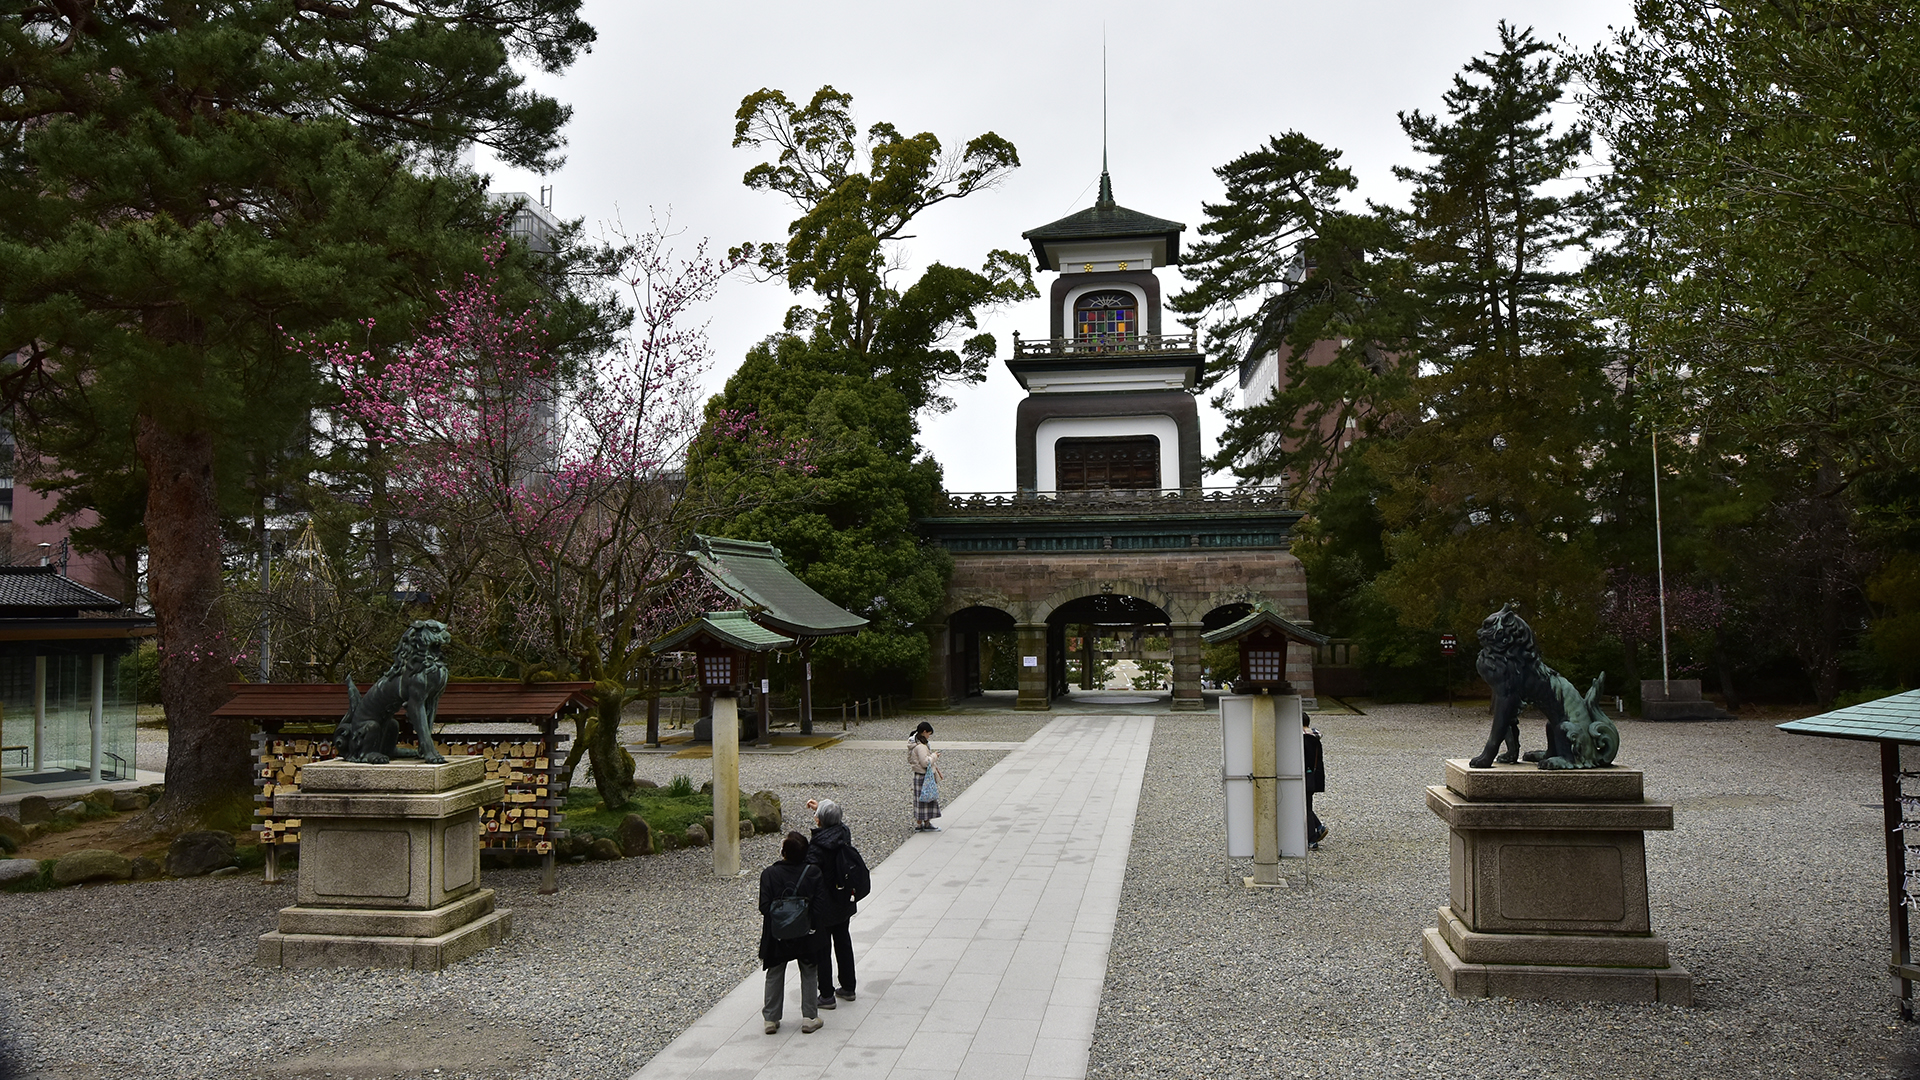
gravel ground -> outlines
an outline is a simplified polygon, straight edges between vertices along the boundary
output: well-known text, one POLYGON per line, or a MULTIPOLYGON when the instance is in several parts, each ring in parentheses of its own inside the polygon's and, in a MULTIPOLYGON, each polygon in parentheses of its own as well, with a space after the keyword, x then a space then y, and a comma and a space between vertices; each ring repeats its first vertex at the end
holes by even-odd
MULTIPOLYGON (((1483 711, 1384 705, 1363 716, 1323 717, 1331 789, 1315 805, 1332 832, 1304 889, 1252 892, 1222 881, 1217 719, 1205 714, 1159 716, 1091 1061, 1093 1078, 1180 1077, 1920 1077, 1920 1032, 1897 1024, 1885 964, 1877 756, 1871 746, 1782 735, 1763 722, 1624 726, 1623 762, 1648 768, 1649 797, 1676 803, 1676 831, 1647 834, 1654 924, 1696 979, 1696 1008, 1447 999, 1420 957, 1416 938, 1446 898, 1445 826, 1424 807, 1423 787, 1440 781, 1439 759, 1475 751, 1484 737, 1483 711)), ((361 971, 288 972, 252 967, 254 942, 294 893, 252 877, 135 883, 0 897, 9 978, 0 987, 0 1030, 23 1076, 56 1080, 115 1077, 384 1078, 627 1077, 755 967, 754 877, 717 882, 704 850, 562 868, 562 892, 539 897, 537 869, 489 871, 486 879, 516 916, 510 941, 443 974, 361 971)), ((809 796, 843 801, 860 848, 876 864, 907 835, 902 762, 883 751, 826 751, 742 758, 743 786, 778 791, 795 825, 809 796)), ((1022 740, 1048 717, 984 712, 934 719, 937 742, 1022 740)), ((942 759, 951 798, 1004 755, 954 749, 942 759)), ((677 772, 707 780, 709 761, 643 755, 640 773, 663 784, 677 772)), ((859 724, 854 738, 904 740, 909 718, 859 724)), ((776 857, 772 836, 743 843, 743 865, 757 868, 776 857)))
MULTIPOLYGON (((1676 830, 1646 834, 1653 925, 1671 940, 1674 961, 1695 975, 1695 1007, 1448 999, 1420 955, 1418 936, 1448 897, 1446 826, 1424 806, 1424 786, 1442 782, 1440 759, 1476 752, 1485 737, 1485 711, 1428 706, 1380 706, 1361 716, 1322 718, 1330 786, 1314 807, 1330 830, 1304 888, 1258 892, 1224 881, 1217 718, 1173 715, 1158 719, 1091 1057, 1094 1078, 1359 1076, 1372 1077, 1920 1077, 1920 1030, 1898 1024, 1888 976, 1877 749, 1868 744, 1785 735, 1767 723, 1623 724, 1622 762, 1646 769, 1649 798, 1675 803, 1676 830)), ((1524 750, 1540 745, 1539 728, 1523 728, 1524 750)))
MULTIPOLYGON (((0 987, 0 1074, 50 1080, 109 1078, 515 1078, 626 1078, 757 966, 757 870, 778 858, 778 838, 766 835, 742 842, 742 864, 753 871, 735 882, 714 879, 706 850, 562 867, 560 893, 540 896, 537 869, 489 870, 485 881, 514 912, 514 934, 505 944, 438 974, 358 970, 289 972, 253 966, 256 938, 274 927, 276 910, 293 902, 293 885, 265 886, 258 876, 133 883, 0 896, 0 941, 6 942, 7 980, 0 987)), ((824 795, 844 804, 855 840, 870 863, 878 863, 909 835, 911 820, 903 752, 826 750, 787 756, 742 755, 742 787, 777 791, 791 827, 804 829, 806 799, 824 795)), ((1046 718, 934 717, 937 740, 1015 741, 1036 730, 1046 718)), ((942 757, 946 798, 956 796, 1005 754, 951 748, 942 757)), ((710 761, 642 755, 640 774, 663 784, 677 773, 710 780, 710 761)), ((862 724, 860 737, 905 739, 910 720, 862 724)))

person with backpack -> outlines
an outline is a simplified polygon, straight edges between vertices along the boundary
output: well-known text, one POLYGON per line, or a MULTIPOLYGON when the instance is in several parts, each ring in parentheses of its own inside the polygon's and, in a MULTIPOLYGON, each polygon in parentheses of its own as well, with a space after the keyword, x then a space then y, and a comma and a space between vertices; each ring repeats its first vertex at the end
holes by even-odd
POLYGON ((809 800, 807 807, 815 812, 816 825, 807 852, 807 861, 821 871, 824 881, 822 906, 816 924, 820 934, 816 962, 820 1009, 836 1009, 836 998, 856 1001, 856 978, 849 921, 857 911, 857 902, 871 892, 870 872, 857 848, 852 843, 842 807, 830 800, 809 800), (836 992, 834 979, 836 953, 838 958, 839 986, 836 992))
POLYGON ((764 918, 758 953, 765 969, 765 987, 762 1011, 766 1035, 777 1034, 783 1014, 786 966, 790 960, 799 964, 804 1035, 819 1030, 824 1022, 818 1017, 816 960, 822 939, 812 921, 822 905, 824 891, 820 869, 807 863, 808 840, 797 832, 790 832, 782 843, 782 859, 763 870, 760 880, 759 908, 764 918))

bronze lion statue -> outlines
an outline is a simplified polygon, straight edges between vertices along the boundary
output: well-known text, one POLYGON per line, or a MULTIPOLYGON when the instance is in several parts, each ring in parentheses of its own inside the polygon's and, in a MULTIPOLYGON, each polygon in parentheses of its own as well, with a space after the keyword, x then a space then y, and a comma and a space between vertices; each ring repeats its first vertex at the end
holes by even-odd
POLYGON ((1494 762, 1536 761, 1541 769, 1581 769, 1611 766, 1619 747, 1619 730, 1595 704, 1605 678, 1603 672, 1583 697, 1567 680, 1542 662, 1533 631, 1519 615, 1512 601, 1485 619, 1476 634, 1481 647, 1474 666, 1493 690, 1493 716, 1490 735, 1482 752, 1468 762, 1473 769, 1490 768, 1494 762), (1546 714, 1547 749, 1519 756, 1519 712, 1529 702, 1546 714))
POLYGON ((449 679, 443 652, 451 637, 446 625, 434 620, 417 620, 403 633, 390 668, 362 695, 350 673, 346 681, 350 707, 336 727, 333 743, 338 756, 345 761, 377 764, 386 763, 396 757, 399 728, 396 713, 402 706, 420 742, 419 759, 436 765, 446 760, 433 742, 432 729, 440 697, 449 679))

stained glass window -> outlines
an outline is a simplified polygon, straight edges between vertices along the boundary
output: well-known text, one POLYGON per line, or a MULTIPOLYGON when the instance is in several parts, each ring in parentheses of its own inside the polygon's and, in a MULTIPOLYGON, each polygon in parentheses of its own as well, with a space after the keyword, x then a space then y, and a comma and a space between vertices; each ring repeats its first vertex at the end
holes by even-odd
POLYGON ((1075 306, 1075 334, 1078 339, 1108 342, 1135 336, 1139 333, 1137 300, 1131 293, 1120 291, 1087 293, 1077 300, 1075 306))

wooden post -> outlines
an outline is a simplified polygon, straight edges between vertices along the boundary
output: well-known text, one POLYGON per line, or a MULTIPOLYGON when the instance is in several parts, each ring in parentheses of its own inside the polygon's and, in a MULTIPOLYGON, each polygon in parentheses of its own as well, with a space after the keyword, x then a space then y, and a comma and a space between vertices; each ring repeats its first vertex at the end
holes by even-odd
POLYGON ((740 729, 736 698, 732 691, 719 691, 714 694, 712 745, 714 834, 712 841, 714 873, 721 878, 736 878, 740 871, 739 832, 739 746, 740 729))
POLYGON ((1880 743, 1882 776, 1883 814, 1886 831, 1886 850, 1892 966, 1898 984, 1898 1003, 1902 1019, 1910 1021, 1914 1019, 1910 938, 1905 884, 1906 874, 1904 821, 1899 743, 1883 739, 1880 743))
POLYGON ((263 844, 264 852, 264 884, 272 885, 280 883, 278 859, 279 847, 277 843, 263 844))
POLYGON ((650 748, 656 748, 660 745, 659 736, 660 706, 659 689, 657 683, 650 688, 647 706, 647 727, 645 745, 650 748))
POLYGON ((1254 794, 1254 829, 1255 847, 1253 880, 1256 885, 1280 885, 1279 863, 1280 851, 1278 825, 1278 766, 1275 701, 1269 694, 1258 694, 1252 699, 1252 782, 1254 794))
POLYGON ((799 713, 800 732, 804 735, 813 735, 811 683, 810 643, 809 639, 801 638, 799 645, 799 656, 802 666, 800 686, 799 713))
POLYGON ((759 655, 758 672, 759 681, 756 685, 756 745, 763 747, 770 746, 771 742, 772 714, 769 673, 770 663, 770 654, 764 653, 759 655))

